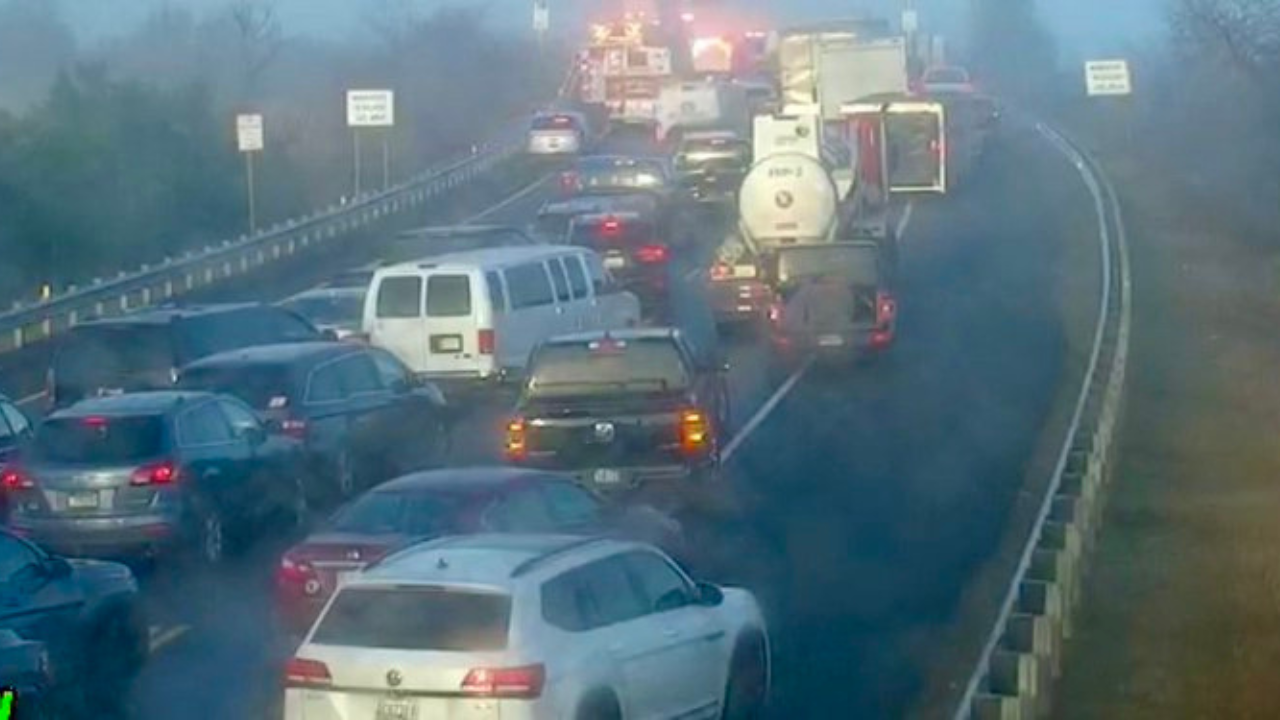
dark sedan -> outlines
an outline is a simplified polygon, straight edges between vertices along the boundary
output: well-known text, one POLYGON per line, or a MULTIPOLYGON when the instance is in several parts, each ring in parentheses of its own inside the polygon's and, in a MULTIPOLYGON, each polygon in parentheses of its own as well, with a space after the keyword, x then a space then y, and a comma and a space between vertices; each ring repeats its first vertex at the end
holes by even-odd
POLYGON ((677 556, 683 554, 683 538, 679 523, 645 506, 622 507, 608 504, 564 475, 501 466, 430 471, 406 476, 376 487, 335 514, 324 527, 284 554, 277 572, 277 596, 282 618, 292 631, 304 631, 343 578, 408 543, 449 534, 484 532, 547 532, 581 534, 617 534, 658 544, 677 556))

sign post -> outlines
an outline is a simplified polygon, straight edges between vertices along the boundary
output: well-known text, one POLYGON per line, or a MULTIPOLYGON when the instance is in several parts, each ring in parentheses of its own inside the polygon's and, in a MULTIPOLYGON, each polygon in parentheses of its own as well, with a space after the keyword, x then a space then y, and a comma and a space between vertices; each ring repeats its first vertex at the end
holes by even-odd
POLYGON ((540 55, 544 53, 545 49, 545 41, 546 35, 549 29, 549 10, 547 0, 534 0, 533 13, 533 28, 537 36, 540 55))
POLYGON ((385 190, 390 184, 389 133, 395 123, 394 102, 394 92, 390 90, 348 90, 347 95, 347 124, 353 131, 354 194, 357 198, 362 193, 362 164, 360 134, 363 128, 382 128, 383 174, 383 185, 385 190))
POLYGON ((257 224, 254 156, 264 150, 264 123, 262 114, 241 114, 236 117, 237 139, 238 150, 245 157, 246 173, 246 184, 248 205, 249 229, 250 233, 256 232, 257 224))

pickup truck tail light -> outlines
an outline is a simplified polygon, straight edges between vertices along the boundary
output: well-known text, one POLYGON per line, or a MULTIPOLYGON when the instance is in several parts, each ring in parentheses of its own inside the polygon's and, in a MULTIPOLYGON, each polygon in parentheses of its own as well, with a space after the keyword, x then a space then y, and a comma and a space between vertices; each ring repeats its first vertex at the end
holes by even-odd
POLYGON ((709 419, 703 411, 693 408, 682 410, 679 417, 679 437, 681 450, 687 454, 694 455, 703 453, 709 448, 711 440, 711 431, 709 419))
POLYGON ((319 661, 294 657, 289 660, 286 665, 284 682, 287 687, 300 687, 307 688, 328 687, 332 685, 332 677, 326 664, 319 661))
POLYGON ((889 293, 883 292, 878 292, 876 298, 876 326, 883 328, 889 326, 896 317, 897 307, 895 299, 889 293))
POLYGON ((507 459, 511 461, 517 461, 524 460, 527 456, 528 451, 527 440, 527 422, 522 418, 513 418, 507 424, 506 428, 504 452, 507 459))

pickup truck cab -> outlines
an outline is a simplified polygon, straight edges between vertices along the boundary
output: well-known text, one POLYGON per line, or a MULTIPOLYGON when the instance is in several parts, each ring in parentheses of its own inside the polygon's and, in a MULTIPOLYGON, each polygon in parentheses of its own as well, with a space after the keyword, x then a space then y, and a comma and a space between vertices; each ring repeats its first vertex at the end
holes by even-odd
POLYGON ((727 431, 729 408, 725 366, 699 354, 678 328, 643 328, 556 337, 540 346, 533 356, 515 411, 507 426, 505 448, 507 461, 519 465, 570 472, 599 493, 625 494, 647 485, 664 485, 678 495, 681 483, 695 483, 713 477, 719 468, 722 435, 727 431))
POLYGON ((775 261, 774 298, 768 313, 772 342, 777 358, 788 364, 811 355, 822 361, 853 360, 886 351, 893 342, 896 324, 897 304, 890 286, 891 273, 885 262, 879 245, 869 240, 794 247, 779 251, 775 261))

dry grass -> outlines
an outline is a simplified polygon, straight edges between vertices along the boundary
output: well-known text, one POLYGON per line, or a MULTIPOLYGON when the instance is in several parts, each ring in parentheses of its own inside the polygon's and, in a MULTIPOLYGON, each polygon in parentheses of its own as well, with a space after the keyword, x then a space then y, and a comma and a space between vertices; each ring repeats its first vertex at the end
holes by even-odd
POLYGON ((1188 213, 1188 198, 1151 169, 1118 162, 1111 170, 1126 202, 1135 259, 1135 326, 1122 454, 1076 637, 1069 644, 1057 715, 1066 719, 1280 718, 1280 546, 1280 383, 1275 380, 1280 361, 1280 315, 1276 253, 1232 230, 1232 217, 1188 213))

